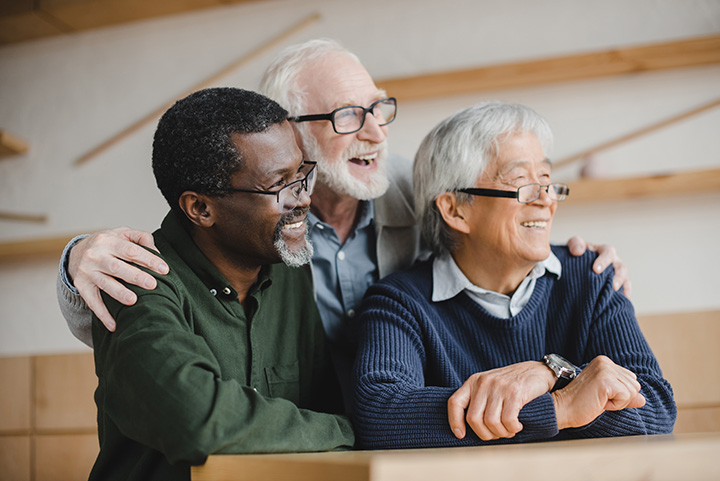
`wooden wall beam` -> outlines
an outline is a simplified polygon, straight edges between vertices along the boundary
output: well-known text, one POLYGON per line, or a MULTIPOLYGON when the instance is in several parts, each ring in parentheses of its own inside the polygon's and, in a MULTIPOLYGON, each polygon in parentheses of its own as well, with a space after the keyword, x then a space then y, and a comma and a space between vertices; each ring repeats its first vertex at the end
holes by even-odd
POLYGON ((0 130, 0 157, 3 157, 25 153, 28 149, 27 143, 4 130, 0 130))
POLYGON ((403 101, 513 87, 519 87, 632 73, 687 67, 720 63, 720 34, 681 41, 669 42, 537 60, 408 77, 381 80, 377 84, 391 95, 403 101))
POLYGON ((642 177, 611 179, 582 179, 569 184, 570 188, 570 194, 562 204, 573 204, 594 201, 613 201, 652 196, 665 196, 681 194, 694 194, 708 192, 720 192, 720 168, 712 169, 654 175, 642 177))
POLYGON ((4 242, 0 243, 0 262, 22 259, 36 258, 40 256, 51 256, 55 257, 59 260, 61 254, 64 247, 75 235, 66 235, 57 237, 20 241, 4 242))

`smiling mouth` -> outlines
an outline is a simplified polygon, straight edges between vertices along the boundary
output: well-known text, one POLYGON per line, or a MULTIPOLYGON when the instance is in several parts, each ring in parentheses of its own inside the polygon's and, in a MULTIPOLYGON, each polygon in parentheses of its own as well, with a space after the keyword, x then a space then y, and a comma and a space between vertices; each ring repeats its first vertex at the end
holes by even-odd
POLYGON ((531 228, 535 228, 542 229, 547 228, 548 222, 546 221, 527 221, 520 224, 524 227, 531 228))
POLYGON ((291 224, 286 224, 282 226, 283 230, 288 230, 297 229, 303 227, 305 223, 305 219, 303 219, 299 221, 291 224))
POLYGON ((357 165, 368 166, 375 162, 377 157, 377 153, 372 153, 374 154, 369 154, 352 158, 348 160, 357 165))

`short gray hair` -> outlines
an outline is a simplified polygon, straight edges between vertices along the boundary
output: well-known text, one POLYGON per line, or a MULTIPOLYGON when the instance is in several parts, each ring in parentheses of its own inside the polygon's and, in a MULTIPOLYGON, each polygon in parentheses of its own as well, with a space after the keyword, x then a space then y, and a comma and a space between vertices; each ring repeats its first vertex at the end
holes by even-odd
MULTIPOLYGON (((552 132, 546 120, 527 106, 492 101, 480 103, 455 113, 438 124, 423 140, 415 157, 413 177, 416 213, 424 240, 435 254, 450 253, 455 246, 454 233, 445 223, 435 204, 435 199, 443 193, 473 187, 497 152, 498 143, 508 135, 531 132, 536 135, 546 155, 551 151, 553 140, 552 132)), ((456 196, 460 202, 472 202, 472 196, 460 193, 456 196)))
POLYGON ((266 70, 262 77, 259 89, 262 94, 274 100, 286 109, 291 116, 304 114, 306 94, 297 84, 297 78, 299 74, 306 65, 329 54, 338 54, 345 55, 360 63, 358 57, 335 41, 328 38, 321 38, 308 41, 304 43, 291 46, 282 51, 266 70))

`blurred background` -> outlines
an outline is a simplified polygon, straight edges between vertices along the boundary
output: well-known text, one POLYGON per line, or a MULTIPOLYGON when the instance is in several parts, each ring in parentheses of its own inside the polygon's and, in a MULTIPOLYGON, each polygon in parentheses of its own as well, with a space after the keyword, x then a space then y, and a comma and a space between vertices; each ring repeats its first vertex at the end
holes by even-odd
MULTIPOLYGON (((84 369, 90 380, 76 389, 94 389, 90 351, 69 333, 57 307, 55 284, 58 260, 64 243, 75 234, 124 225, 154 231, 167 210, 150 170, 152 137, 159 114, 169 103, 202 86, 233 86, 256 90, 262 71, 283 47, 317 37, 332 37, 358 55, 378 84, 399 100, 398 118, 390 127, 390 150, 410 158, 430 128, 450 113, 485 99, 528 104, 549 120, 555 133, 555 179, 571 183, 571 198, 557 210, 552 238, 563 245, 572 235, 614 245, 631 272, 634 304, 655 351, 693 355, 692 365, 720 366, 720 297, 717 280, 720 267, 720 0, 604 0, 479 0, 362 0, 181 0, 3 0, 0 10, 0 350, 0 357, 13 367, 0 370, 0 383, 27 386, 34 402, 59 398, 38 387, 38 379, 68 385, 75 369, 84 369), (84 354, 78 368, 60 354, 84 354), (47 358, 59 372, 38 370, 47 358)), ((677 401, 720 424, 720 382, 683 386, 687 370, 668 357, 660 363, 676 389, 677 401)), ((0 430, 15 435, 35 458, 42 446, 37 423, 43 416, 28 407, 31 428, 7 420, 25 419, 24 400, 3 401, 22 411, 20 415, 0 414, 0 430)), ((31 463, 27 475, 41 480, 43 469, 31 463)))

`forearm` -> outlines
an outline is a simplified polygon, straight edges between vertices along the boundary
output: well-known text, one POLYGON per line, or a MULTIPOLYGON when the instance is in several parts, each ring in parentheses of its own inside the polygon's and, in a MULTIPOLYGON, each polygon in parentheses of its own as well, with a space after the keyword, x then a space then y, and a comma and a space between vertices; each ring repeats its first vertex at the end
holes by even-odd
POLYGON ((389 373, 383 370, 382 375, 370 374, 361 378, 356 389, 356 403, 353 413, 353 423, 356 430, 358 446, 363 449, 383 449, 462 446, 524 442, 551 438, 558 433, 553 402, 549 394, 545 394, 531 401, 521 409, 518 419, 524 428, 512 438, 489 441, 482 441, 467 425, 467 433, 464 439, 457 439, 452 432, 448 423, 447 401, 456 389, 427 386, 413 386, 402 381, 388 382, 389 373))
POLYGON ((85 344, 92 348, 91 321, 91 313, 80 296, 73 293, 63 282, 59 275, 56 284, 57 296, 60 310, 71 332, 74 336, 85 344))
POLYGON ((574 430, 578 436, 587 437, 670 433, 673 429, 677 411, 671 386, 664 378, 660 367, 637 322, 632 305, 624 296, 610 291, 610 286, 606 284, 603 294, 608 301, 597 303, 603 306, 595 315, 595 320, 590 331, 585 360, 590 361, 601 354, 607 356, 616 364, 623 367, 636 375, 646 402, 643 407, 616 411, 606 411, 593 422, 584 427, 574 430))
POLYGON ((67 260, 70 249, 85 236, 78 236, 69 242, 65 248, 61 258, 56 286, 57 296, 60 310, 68 325, 68 327, 74 336, 90 347, 92 347, 92 337, 91 333, 92 313, 85 302, 77 291, 70 283, 69 276, 67 272, 67 260))
POLYGON ((586 438, 635 435, 667 434, 672 432, 677 412, 672 393, 669 383, 663 379, 650 378, 639 376, 638 380, 642 386, 640 393, 645 397, 646 402, 643 407, 630 409, 628 408, 616 411, 605 411, 593 421, 585 426, 561 431, 564 438, 586 438))

